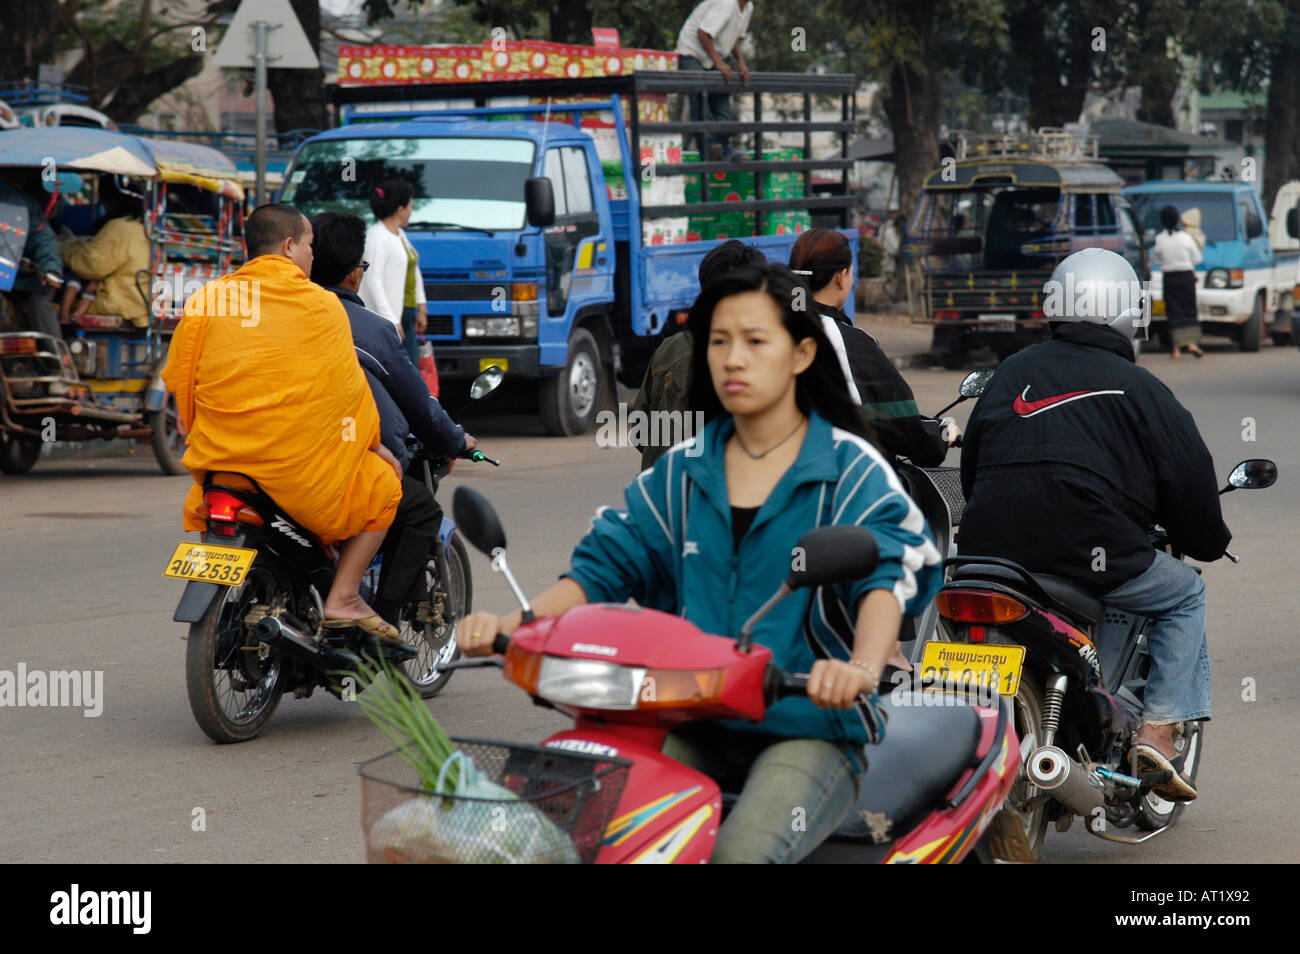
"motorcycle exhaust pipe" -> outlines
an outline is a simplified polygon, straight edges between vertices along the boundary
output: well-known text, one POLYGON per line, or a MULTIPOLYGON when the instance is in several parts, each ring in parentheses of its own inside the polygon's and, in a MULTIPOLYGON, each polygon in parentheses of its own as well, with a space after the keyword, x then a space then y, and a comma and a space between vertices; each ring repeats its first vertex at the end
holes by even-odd
POLYGON ((1092 818, 1095 809, 1104 807, 1105 793, 1090 780, 1087 770, 1077 761, 1055 746, 1047 745, 1033 751, 1026 762, 1026 773, 1030 781, 1066 807, 1086 818, 1092 818))
POLYGON ((254 631, 259 641, 266 646, 270 654, 287 657, 325 671, 355 670, 360 662, 354 655, 318 645, 308 637, 276 617, 267 616, 258 623, 254 631))

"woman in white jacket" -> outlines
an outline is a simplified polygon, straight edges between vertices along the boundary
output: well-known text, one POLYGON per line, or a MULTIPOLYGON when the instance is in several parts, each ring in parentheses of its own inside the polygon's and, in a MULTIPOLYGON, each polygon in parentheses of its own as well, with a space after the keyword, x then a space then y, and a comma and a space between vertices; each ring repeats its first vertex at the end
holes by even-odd
POLYGON ((368 265, 359 290, 365 306, 397 325, 411 362, 418 366, 418 336, 427 328, 426 301, 418 256, 403 230, 412 213, 414 190, 408 181, 393 178, 374 189, 369 200, 376 222, 367 229, 364 255, 368 265))

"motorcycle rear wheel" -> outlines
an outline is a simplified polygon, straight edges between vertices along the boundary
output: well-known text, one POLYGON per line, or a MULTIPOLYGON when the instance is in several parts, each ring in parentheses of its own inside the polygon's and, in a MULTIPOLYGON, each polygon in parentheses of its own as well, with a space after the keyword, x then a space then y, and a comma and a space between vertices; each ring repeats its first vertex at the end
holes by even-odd
POLYGON ((278 707, 281 694, 278 687, 281 671, 280 659, 259 660, 254 650, 259 643, 243 619, 254 604, 287 605, 291 595, 287 586, 268 568, 254 563, 242 585, 228 589, 204 614, 202 618, 190 626, 186 655, 186 683, 191 709, 201 730, 217 743, 245 742, 260 735, 278 707))
MULTIPOLYGON (((1141 798, 1134 820, 1135 825, 1144 830, 1150 831, 1174 825, 1183 812, 1187 803, 1170 801, 1150 792, 1141 798)), ((1190 780, 1195 783, 1203 751, 1204 722, 1198 721, 1187 724, 1187 735, 1182 736, 1176 744, 1179 753, 1188 752, 1183 770, 1190 780)))
POLYGON ((1015 731, 1022 744, 1019 759, 1021 764, 1016 780, 1004 804, 1019 817, 1030 850, 1035 858, 1041 848, 1048 823, 1048 798, 1040 791, 1035 797, 1032 805, 1026 805, 1026 790, 1031 787, 1024 770, 1024 762, 1026 755, 1043 743, 1043 696, 1038 677, 1032 672, 1024 671, 1015 699, 1015 731))
MULTIPOLYGON (((432 698, 443 690, 455 671, 441 668, 461 656, 456 641, 456 624, 470 612, 472 597, 472 579, 467 551, 458 533, 452 533, 446 552, 451 593, 444 593, 442 624, 426 623, 422 627, 406 617, 399 620, 399 629, 402 640, 419 649, 418 655, 402 664, 403 671, 422 698, 432 698)), ((436 560, 429 558, 425 572, 430 593, 441 588, 436 560)))

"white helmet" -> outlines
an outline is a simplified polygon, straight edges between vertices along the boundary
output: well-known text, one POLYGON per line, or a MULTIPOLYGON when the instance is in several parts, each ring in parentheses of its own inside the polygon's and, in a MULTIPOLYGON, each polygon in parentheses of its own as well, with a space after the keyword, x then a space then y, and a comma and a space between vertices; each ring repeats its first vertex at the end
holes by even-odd
POLYGON ((1050 322, 1087 321, 1108 326, 1132 340, 1140 330, 1144 339, 1149 325, 1149 315, 1146 309, 1146 294, 1136 273, 1128 261, 1115 252, 1093 247, 1073 253, 1059 263, 1044 288, 1043 312, 1050 322))

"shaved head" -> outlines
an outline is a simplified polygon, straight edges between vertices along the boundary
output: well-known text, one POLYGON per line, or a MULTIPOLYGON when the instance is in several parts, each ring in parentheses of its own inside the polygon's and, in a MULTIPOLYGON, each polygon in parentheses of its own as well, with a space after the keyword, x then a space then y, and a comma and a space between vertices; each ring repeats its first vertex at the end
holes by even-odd
POLYGON ((309 225, 306 216, 293 206, 285 204, 266 204, 257 208, 246 220, 244 231, 248 259, 267 254, 283 254, 281 250, 285 241, 289 239, 301 242, 309 225))

